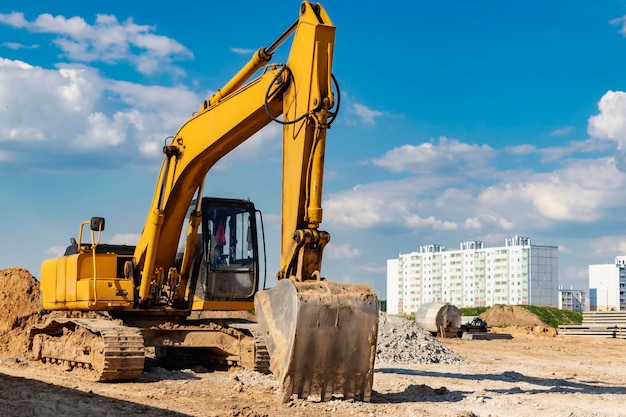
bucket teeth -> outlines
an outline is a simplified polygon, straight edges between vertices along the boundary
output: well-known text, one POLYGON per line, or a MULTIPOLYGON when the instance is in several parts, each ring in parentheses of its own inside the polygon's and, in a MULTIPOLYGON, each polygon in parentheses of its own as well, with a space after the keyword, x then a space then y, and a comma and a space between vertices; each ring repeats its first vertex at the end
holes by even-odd
POLYGON ((343 374, 338 374, 331 376, 327 374, 321 375, 305 375, 301 373, 292 376, 288 375, 285 379, 285 383, 283 386, 283 403, 289 401, 294 394, 300 399, 306 399, 310 397, 318 398, 322 401, 330 401, 334 393, 342 395, 344 400, 355 400, 370 401, 372 387, 369 379, 362 374, 358 374, 350 376, 343 374))
POLYGON ((286 376, 284 380, 283 379, 283 384, 281 402, 286 403, 290 400, 294 390, 294 385, 291 376, 286 376))
POLYGON ((329 401, 332 397, 333 388, 333 384, 332 380, 323 381, 320 394, 321 401, 329 401))
POLYGON ((312 380, 301 377, 300 376, 300 381, 298 391, 298 398, 308 398, 309 394, 311 390, 312 380))

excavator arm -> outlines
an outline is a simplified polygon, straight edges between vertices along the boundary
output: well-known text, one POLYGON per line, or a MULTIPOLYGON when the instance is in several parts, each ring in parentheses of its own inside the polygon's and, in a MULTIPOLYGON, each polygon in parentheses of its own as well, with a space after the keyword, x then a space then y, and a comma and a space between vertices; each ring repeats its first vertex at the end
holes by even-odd
POLYGON ((321 200, 326 133, 334 104, 331 73, 335 29, 324 9, 319 5, 304 2, 301 6, 300 17, 269 47, 258 50, 246 66, 210 99, 205 100, 200 110, 183 125, 164 150, 165 155, 152 204, 140 238, 135 250, 133 270, 140 275, 139 302, 149 302, 152 283, 159 281, 158 276, 170 275, 166 282, 177 282, 179 300, 184 297, 195 233, 199 220, 199 207, 192 213, 183 263, 179 271, 171 270, 176 254, 179 234, 191 201, 196 193, 201 195, 203 179, 214 164, 270 122, 283 115, 283 159, 281 263, 278 279, 291 278, 301 281, 319 277, 323 247, 329 240, 329 234, 316 230, 322 219, 321 200), (261 76, 250 82, 249 78, 269 62, 274 51, 292 32, 296 32, 287 64, 279 66, 269 66, 261 76))

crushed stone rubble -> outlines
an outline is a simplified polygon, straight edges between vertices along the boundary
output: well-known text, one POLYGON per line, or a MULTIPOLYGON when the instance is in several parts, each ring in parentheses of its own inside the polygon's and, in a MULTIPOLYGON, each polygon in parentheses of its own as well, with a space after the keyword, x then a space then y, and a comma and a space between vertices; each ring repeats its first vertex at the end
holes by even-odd
POLYGON ((442 363, 447 364, 464 363, 468 361, 439 341, 414 321, 399 317, 381 313, 379 321, 376 364, 431 364, 442 363))

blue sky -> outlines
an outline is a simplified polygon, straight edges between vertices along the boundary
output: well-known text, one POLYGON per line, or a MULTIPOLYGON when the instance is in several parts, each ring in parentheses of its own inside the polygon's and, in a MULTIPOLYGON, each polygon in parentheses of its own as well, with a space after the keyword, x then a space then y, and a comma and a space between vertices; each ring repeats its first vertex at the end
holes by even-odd
MULTIPOLYGON (((339 282, 369 282, 382 299, 386 298, 386 260, 434 242, 455 250, 461 241, 482 240, 488 246, 501 246, 509 235, 529 236, 534 244, 559 246, 559 284, 587 289, 588 264, 612 263, 616 255, 626 255, 626 69, 626 4, 622 1, 488 1, 402 2, 393 0, 375 7, 352 1, 323 3, 337 29, 333 70, 341 89, 341 112, 328 133, 322 227, 333 236, 325 252, 322 275, 339 282)), ((297 18, 299 1, 278 1, 269 6, 256 2, 211 2, 159 5, 142 1, 78 2, 24 2, 2 2, 0 10, 0 268, 22 265, 38 277, 41 260, 57 255, 77 233, 80 222, 98 214, 108 219, 104 239, 112 243, 134 243, 141 231, 152 196, 161 159, 161 144, 218 88, 231 78, 259 47, 267 46, 297 18)), ((278 266, 280 199, 280 127, 271 124, 218 164, 207 176, 206 195, 252 199, 265 215, 270 286, 278 266)), ((284 62, 289 47, 277 51, 274 62, 284 62)))

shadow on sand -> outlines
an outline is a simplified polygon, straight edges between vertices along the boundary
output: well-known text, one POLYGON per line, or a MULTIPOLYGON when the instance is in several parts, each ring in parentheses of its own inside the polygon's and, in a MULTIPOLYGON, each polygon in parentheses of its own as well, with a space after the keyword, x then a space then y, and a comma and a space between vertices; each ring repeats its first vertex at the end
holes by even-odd
MULTIPOLYGON (((579 380, 572 378, 544 378, 529 376, 513 371, 506 371, 499 374, 471 374, 425 371, 400 368, 382 368, 375 371, 378 373, 387 373, 400 374, 421 377, 460 379, 479 381, 491 380, 508 382, 515 385, 509 388, 503 389, 493 389, 482 387, 480 391, 504 394, 509 393, 525 393, 529 394, 546 393, 579 393, 595 395, 602 394, 624 394, 624 386, 608 385, 601 381, 589 381, 579 380), (525 384, 523 388, 516 384, 525 384)), ((470 392, 460 393, 458 394, 470 394, 470 392)))
MULTIPOLYGON (((131 416, 138 415, 172 417, 186 417, 186 414, 112 398, 59 386, 31 379, 0 374, 0 409, 4 410, 2 414, 18 417, 29 416, 55 417, 64 416, 76 417, 93 416, 131 416)), ((119 384, 120 390, 124 390, 123 384, 119 384)))

